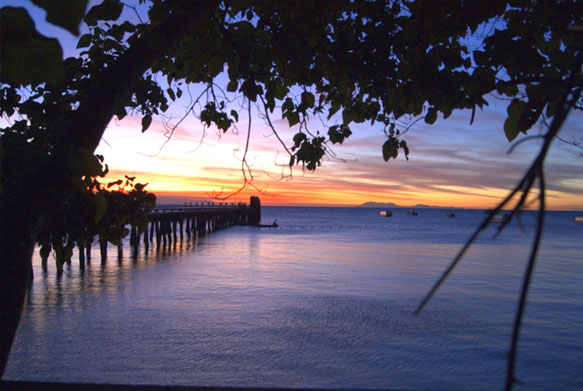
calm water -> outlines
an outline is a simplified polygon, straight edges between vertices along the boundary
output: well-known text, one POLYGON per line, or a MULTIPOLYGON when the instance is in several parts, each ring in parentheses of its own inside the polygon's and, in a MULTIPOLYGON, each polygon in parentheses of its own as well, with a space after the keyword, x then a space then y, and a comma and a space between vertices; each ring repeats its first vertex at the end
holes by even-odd
MULTIPOLYGON (((106 267, 101 266, 96 249, 91 264, 81 271, 75 259, 60 280, 52 267, 45 276, 35 259, 36 276, 6 373, 7 379, 150 384, 281 387, 292 387, 491 390, 502 388, 512 321, 522 274, 528 255, 534 217, 526 213, 523 218, 523 230, 515 224, 494 241, 491 232, 484 234, 422 314, 415 316, 412 311, 483 217, 482 211, 458 210, 456 218, 445 218, 445 210, 419 210, 419 216, 406 216, 406 209, 394 209, 392 218, 379 217, 379 209, 263 207, 263 223, 278 219, 280 229, 233 227, 199 239, 196 244, 184 244, 173 253, 141 253, 134 259, 128 249, 120 263, 112 248, 106 267)), ((547 215, 547 228, 529 299, 518 357, 517 376, 524 383, 515 390, 566 390, 583 388, 583 226, 572 223, 576 213, 552 212, 547 215)))

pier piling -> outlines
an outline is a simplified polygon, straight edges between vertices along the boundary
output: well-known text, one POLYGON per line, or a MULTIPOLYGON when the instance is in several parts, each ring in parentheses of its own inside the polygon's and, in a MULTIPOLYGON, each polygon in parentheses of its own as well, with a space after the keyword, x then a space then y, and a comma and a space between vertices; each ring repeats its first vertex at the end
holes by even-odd
MULTIPOLYGON (((216 204, 211 202, 179 205, 157 205, 148 216, 148 222, 141 233, 135 225, 130 226, 130 236, 129 241, 132 254, 137 255, 141 241, 147 253, 150 248, 150 243, 157 251, 161 250, 165 251, 177 246, 180 239, 180 246, 184 245, 185 235, 187 243, 195 243, 200 236, 235 225, 257 224, 261 219, 260 202, 258 197, 251 197, 249 206, 245 203, 224 203, 216 204)), ((79 255, 79 261, 83 263, 91 259, 91 245, 92 239, 88 239, 86 242, 78 245, 79 255)), ((107 261, 107 240, 100 237, 98 241, 102 265, 107 261)), ((123 258, 123 247, 120 242, 117 246, 118 259, 123 258)), ((43 266, 46 259, 43 258, 43 266)))

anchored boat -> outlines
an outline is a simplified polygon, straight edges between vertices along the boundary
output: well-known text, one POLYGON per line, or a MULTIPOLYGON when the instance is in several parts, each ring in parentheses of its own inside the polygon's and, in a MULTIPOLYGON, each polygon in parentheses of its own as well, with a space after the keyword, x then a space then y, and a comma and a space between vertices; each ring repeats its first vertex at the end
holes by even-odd
POLYGON ((255 227, 260 228, 277 228, 279 227, 279 223, 278 225, 277 220, 273 220, 275 221, 273 223, 268 225, 266 224, 261 224, 257 223, 256 222, 255 227))
POLYGON ((496 223, 502 223, 507 222, 510 218, 510 214, 506 213, 502 214, 496 214, 492 216, 490 221, 496 223))

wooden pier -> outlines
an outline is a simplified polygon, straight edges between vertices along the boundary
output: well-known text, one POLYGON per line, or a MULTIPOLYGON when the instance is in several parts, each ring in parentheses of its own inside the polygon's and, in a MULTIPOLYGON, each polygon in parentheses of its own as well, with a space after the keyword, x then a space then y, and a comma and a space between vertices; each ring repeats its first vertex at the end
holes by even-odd
MULTIPOLYGON (((150 247, 154 247, 158 250, 171 248, 173 244, 182 243, 186 241, 194 241, 199 237, 209 233, 235 225, 257 225, 261 220, 260 201, 259 197, 251 197, 249 206, 245 203, 217 203, 213 202, 157 205, 148 216, 148 222, 143 232, 139 232, 138 227, 130 226, 130 237, 129 244, 134 253, 138 252, 140 245, 143 244, 145 251, 149 251, 150 247)), ((102 262, 107 258, 107 241, 101 241, 100 246, 102 262)), ((120 243, 118 247, 118 258, 123 256, 123 247, 120 243)))

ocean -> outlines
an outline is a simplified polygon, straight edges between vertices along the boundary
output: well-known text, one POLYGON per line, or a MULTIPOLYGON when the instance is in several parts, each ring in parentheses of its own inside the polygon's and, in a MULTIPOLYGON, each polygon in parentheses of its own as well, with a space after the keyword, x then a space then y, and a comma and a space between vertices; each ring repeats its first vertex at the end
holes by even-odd
MULTIPOLYGON (((494 239, 497 225, 486 230, 419 316, 412 312, 485 216, 481 210, 456 210, 456 218, 448 218, 444 209, 418 209, 419 216, 407 216, 407 209, 392 209, 393 217, 380 217, 378 208, 262 207, 262 223, 269 224, 277 219, 279 228, 231 227, 177 246, 174 251, 131 254, 127 247, 120 261, 111 245, 107 264, 102 267, 96 246, 90 263, 81 269, 75 257, 58 279, 53 264, 43 273, 38 256, 34 260, 35 277, 5 374, 7 380, 218 386, 386 389, 413 390, 502 390, 513 319, 534 230, 535 214, 527 211, 494 239)), ((583 389, 583 225, 574 223, 575 212, 549 212, 524 318, 517 359, 515 390, 572 390, 583 389)))

